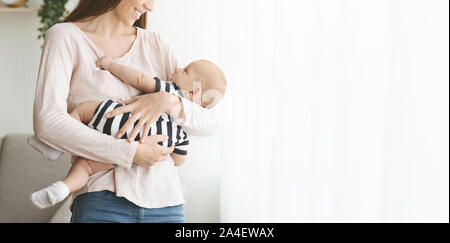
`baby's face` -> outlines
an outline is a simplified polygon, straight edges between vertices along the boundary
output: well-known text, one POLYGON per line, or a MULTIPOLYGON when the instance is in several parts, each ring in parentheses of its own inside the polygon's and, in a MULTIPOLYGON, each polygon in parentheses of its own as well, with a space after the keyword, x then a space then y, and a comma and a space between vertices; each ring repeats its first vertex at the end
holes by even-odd
POLYGON ((192 101, 193 99, 193 93, 194 89, 193 84, 193 80, 188 73, 188 68, 183 68, 185 69, 181 69, 177 70, 173 77, 172 76, 171 82, 175 83, 180 87, 184 94, 183 93, 184 96, 192 101))
POLYGON ((177 84, 181 89, 186 90, 187 86, 191 85, 190 84, 189 80, 189 76, 187 74, 187 69, 185 68, 183 69, 178 69, 170 81, 177 84))
POLYGON ((188 65, 186 68, 177 70, 171 81, 179 86, 182 90, 185 97, 193 102, 198 104, 204 107, 212 105, 221 99, 226 88, 226 81, 221 70, 213 63, 201 60, 199 61, 195 61, 188 65))

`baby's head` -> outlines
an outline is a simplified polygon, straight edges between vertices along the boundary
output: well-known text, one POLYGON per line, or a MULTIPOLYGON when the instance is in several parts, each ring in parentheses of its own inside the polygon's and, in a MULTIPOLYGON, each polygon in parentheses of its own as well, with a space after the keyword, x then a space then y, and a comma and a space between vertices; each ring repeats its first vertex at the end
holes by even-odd
POLYGON ((203 60, 199 60, 191 63, 183 69, 177 71, 171 81, 177 84, 183 91, 185 97, 198 104, 206 108, 211 108, 215 106, 225 94, 227 83, 224 74, 217 65, 209 61, 203 60))

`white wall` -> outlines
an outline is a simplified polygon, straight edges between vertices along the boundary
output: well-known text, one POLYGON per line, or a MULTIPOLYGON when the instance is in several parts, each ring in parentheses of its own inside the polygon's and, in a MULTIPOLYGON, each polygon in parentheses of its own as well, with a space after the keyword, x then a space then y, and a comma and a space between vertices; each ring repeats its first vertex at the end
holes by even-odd
MULTIPOLYGON (((3 107, 0 117, 0 137, 10 133, 32 133, 32 113, 35 87, 40 59, 42 40, 36 40, 39 33, 37 30, 40 25, 37 10, 25 12, 0 12, 0 103, 3 107)), ((30 8, 38 8, 43 0, 29 0, 28 4, 30 8)), ((77 0, 69 0, 67 7, 72 8, 77 0)), ((1 3, 0 7, 4 7, 1 3)))
MULTIPOLYGON (((34 91, 39 64, 40 54, 40 41, 37 41, 39 21, 36 10, 31 12, 0 12, 0 103, 3 107, 0 116, 0 136, 10 133, 17 133, 32 132, 32 108, 34 96, 34 91)), ((30 1, 32 7, 36 2, 30 1)))
MULTIPOLYGON (((0 12, 0 104, 2 104, 2 111, 0 115, 0 137, 10 133, 32 133, 32 112, 35 87, 40 58, 42 41, 37 41, 39 21, 37 10, 33 12, 0 12)), ((215 12, 210 10, 216 10, 216 0, 159 0, 157 4, 156 12, 150 16, 150 28, 166 36, 172 43, 182 61, 186 63, 195 59, 205 58, 213 61, 217 61, 217 41, 215 12)), ((219 222, 219 195, 218 142, 218 138, 193 138, 190 153, 190 160, 181 170, 182 180, 187 190, 185 210, 187 222, 219 222)), ((30 0, 29 5, 33 7, 40 5, 41 0, 30 0)), ((77 0, 70 0, 68 7, 73 6, 77 0)))

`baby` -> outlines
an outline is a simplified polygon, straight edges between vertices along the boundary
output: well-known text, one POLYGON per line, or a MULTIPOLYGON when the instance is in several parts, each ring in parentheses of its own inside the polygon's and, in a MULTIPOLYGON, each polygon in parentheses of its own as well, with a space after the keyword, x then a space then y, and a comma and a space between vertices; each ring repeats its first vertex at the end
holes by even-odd
MULTIPOLYGON (((177 70, 170 82, 163 81, 156 77, 152 79, 138 70, 116 63, 109 57, 102 57, 97 62, 97 66, 110 72, 124 82, 146 93, 159 92, 166 92, 180 97, 184 97, 206 108, 212 108, 218 103, 225 93, 227 83, 223 73, 215 64, 204 60, 194 61, 182 70, 177 70)), ((30 199, 34 206, 42 209, 52 206, 64 200, 69 194, 81 189, 86 185, 90 176, 101 171, 113 169, 116 165, 97 162, 82 158, 78 158, 73 164, 67 176, 62 180, 31 194, 30 199)), ((70 115, 91 128, 108 135, 116 135, 132 114, 127 113, 108 119, 104 115, 123 105, 109 100, 105 101, 86 103, 80 105, 73 110, 70 115)), ((171 155, 177 167, 187 159, 187 148, 189 141, 186 133, 173 120, 169 115, 163 114, 150 130, 148 136, 157 135, 167 135, 168 140, 164 142, 159 142, 159 145, 169 147, 175 146, 171 155)), ((28 140, 29 144, 44 155, 48 160, 56 160, 64 153, 45 144, 32 135, 28 140)), ((134 127, 132 126, 121 139, 127 139, 134 127)), ((138 142, 143 135, 143 128, 134 140, 138 142)))

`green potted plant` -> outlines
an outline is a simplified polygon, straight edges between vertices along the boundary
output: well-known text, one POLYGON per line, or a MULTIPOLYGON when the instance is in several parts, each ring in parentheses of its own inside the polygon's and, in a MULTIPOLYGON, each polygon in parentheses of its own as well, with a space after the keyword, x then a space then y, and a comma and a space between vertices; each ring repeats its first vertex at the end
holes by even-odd
POLYGON ((38 37, 38 39, 44 38, 46 33, 49 28, 58 23, 61 22, 68 12, 65 7, 65 6, 68 1, 69 0, 43 0, 43 2, 37 15, 41 18, 40 23, 41 21, 41 27, 37 29, 40 33, 38 37))

